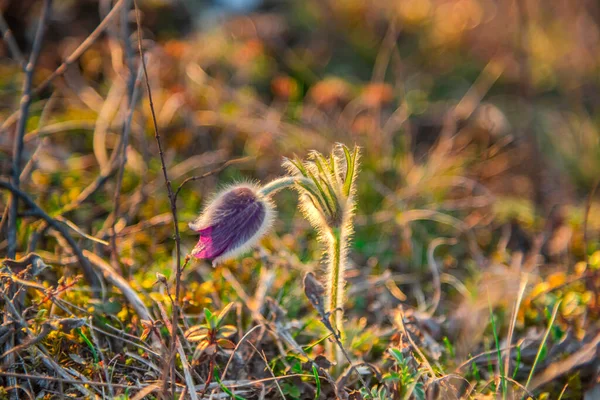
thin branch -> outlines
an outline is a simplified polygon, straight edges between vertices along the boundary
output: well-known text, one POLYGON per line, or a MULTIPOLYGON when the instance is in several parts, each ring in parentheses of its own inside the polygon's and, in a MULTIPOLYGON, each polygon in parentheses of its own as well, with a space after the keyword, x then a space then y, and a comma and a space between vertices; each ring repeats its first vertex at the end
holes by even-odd
MULTIPOLYGON (((140 88, 142 70, 141 65, 138 69, 135 79, 133 83, 132 92, 130 96, 130 103, 127 116, 125 122, 119 149, 117 150, 120 154, 120 165, 117 177, 117 183, 114 198, 114 217, 111 228, 112 232, 111 241, 113 266, 116 267, 119 263, 118 258, 119 260, 116 239, 116 224, 119 218, 120 196, 125 168, 127 160, 127 149, 135 107, 141 93, 140 88)), ((130 70, 130 73, 133 77, 133 70, 130 70)))
POLYGON ((60 66, 38 86, 35 89, 32 94, 34 97, 38 96, 58 77, 64 74, 67 70, 69 66, 79 59, 84 52, 96 41, 108 26, 111 19, 116 15, 118 10, 123 6, 125 0, 119 0, 103 20, 96 28, 75 50, 72 54, 68 56, 60 66))
POLYGON ((120 25, 126 64, 129 71, 129 77, 127 83, 127 88, 130 102, 132 98, 134 90, 134 85, 136 80, 133 76, 134 66, 134 51, 130 39, 129 20, 128 22, 129 13, 132 4, 132 0, 124 0, 127 2, 121 11, 121 18, 120 25))
POLYGON ((111 259, 114 267, 117 268, 120 262, 117 248, 116 225, 119 219, 120 199, 122 184, 127 158, 127 149, 133 116, 140 92, 140 85, 142 69, 141 64, 138 68, 137 74, 134 77, 134 67, 133 52, 130 41, 128 18, 128 13, 131 6, 131 0, 126 0, 125 6, 121 10, 121 29, 124 51, 126 60, 128 77, 127 82, 127 92, 129 104, 128 110, 123 129, 119 148, 117 150, 119 154, 119 167, 114 198, 114 217, 111 224, 111 246, 112 252, 111 259))
MULTIPOLYGON (((28 179, 38 160, 43 147, 47 144, 47 138, 42 138, 37 145, 37 146, 33 153, 21 171, 19 180, 22 182, 27 179, 28 179)), ((56 100, 56 92, 54 92, 43 107, 38 124, 38 129, 40 129, 45 123, 50 113, 50 110, 56 100)), ((2 217, 2 221, 0 221, 0 236, 3 233, 7 224, 10 206, 10 202, 8 202, 5 207, 2 217)), ((24 137, 24 143, 28 143, 27 134, 24 137)))
POLYGON ((60 215, 55 217, 56 220, 63 223, 73 230, 74 231, 83 237, 93 242, 101 244, 107 246, 110 244, 104 240, 95 237, 86 233, 74 223, 66 218, 60 215))
POLYGON ((108 383, 89 381, 79 381, 75 380, 58 378, 49 376, 41 376, 0 371, 0 376, 4 376, 25 379, 38 380, 54 382, 60 382, 70 384, 85 385, 105 387, 112 386, 116 388, 129 389, 142 389, 146 387, 144 387, 133 385, 129 385, 114 383, 108 383))
POLYGON ((25 67, 25 59, 19 47, 11 30, 3 16, 0 12, 0 31, 2 34, 3 39, 7 44, 13 56, 18 63, 22 68, 25 67))
POLYGON ((425 356, 419 348, 415 343, 411 336, 409 331, 406 326, 404 320, 404 312, 402 309, 400 313, 400 317, 398 320, 400 327, 404 332, 406 337, 411 345, 414 351, 418 354, 421 359, 421 361, 425 366, 428 370, 432 378, 435 378, 436 376, 435 372, 431 366, 431 365, 425 356))
POLYGON ((430 270, 431 270, 433 278, 434 289, 434 293, 432 301, 431 308, 428 312, 430 316, 433 316, 438 307, 441 297, 441 289, 440 270, 435 260, 435 256, 434 254, 437 247, 444 244, 451 245, 456 244, 457 240, 454 238, 437 238, 432 241, 428 247, 427 257, 430 270))
MULTIPOLYGON (((93 182, 82 191, 80 193, 76 198, 51 215, 56 219, 61 219, 63 214, 67 213, 76 209, 91 196, 102 187, 117 170, 118 163, 117 156, 119 152, 115 150, 111 155, 111 159, 105 169, 101 169, 100 173, 93 182)), ((43 223, 34 235, 38 235, 47 229, 48 223, 43 223)), ((30 242, 30 251, 34 250, 36 238, 34 241, 30 242)), ((122 137, 118 137, 120 142, 122 137)), ((117 143, 117 147, 121 146, 117 143)))
POLYGON ((40 342, 48 336, 48 334, 54 330, 54 327, 49 323, 47 322, 42 324, 41 331, 35 336, 31 337, 26 341, 18 345, 13 347, 0 356, 0 359, 2 359, 13 353, 16 353, 26 349, 40 342))
POLYGON ((229 160, 224 163, 219 167, 203 174, 199 176, 194 176, 186 178, 179 186, 176 191, 174 196, 176 202, 179 192, 182 190, 183 186, 192 181, 202 180, 203 179, 218 173, 222 171, 226 168, 231 165, 243 163, 247 162, 253 159, 253 157, 245 157, 236 159, 229 160))
POLYGON ((143 302, 123 277, 122 277, 107 263, 101 258, 95 254, 87 250, 83 250, 84 255, 88 257, 91 263, 99 269, 107 281, 116 286, 131 305, 141 319, 152 321, 154 320, 149 311, 143 302))
MULTIPOLYGON (((16 189, 19 189, 22 158, 24 146, 24 136, 29 114, 29 110, 32 99, 31 93, 33 82, 33 76, 41 50, 43 40, 47 22, 51 11, 52 0, 44 0, 44 2, 31 54, 28 62, 25 68, 25 80, 23 86, 23 92, 20 104, 19 118, 16 131, 13 148, 12 173, 12 183, 16 189)), ((18 200, 17 196, 11 196, 11 203, 8 218, 8 248, 7 253, 9 258, 14 258, 16 254, 17 242, 16 238, 17 234, 17 218, 18 200)))
MULTIPOLYGON (((143 68, 154 129, 155 137, 158 147, 162 170, 167 190, 172 214, 175 233, 176 251, 176 263, 174 268, 175 276, 175 302, 173 305, 172 320, 171 324, 173 325, 169 359, 171 363, 171 374, 174 384, 175 378, 175 356, 177 344, 177 327, 179 312, 181 277, 182 272, 181 265, 181 254, 180 237, 177 214, 177 207, 173 190, 168 175, 156 117, 145 59, 143 54, 141 25, 139 11, 136 0, 134 0, 138 38, 138 48, 143 68)), ((172 397, 174 397, 176 392, 176 387, 173 383, 172 388, 172 397)))
MULTIPOLYGON (((13 146, 11 180, 15 190, 19 190, 23 149, 24 149, 24 138, 31 102, 31 93, 33 82, 33 76, 41 50, 46 26, 51 10, 52 0, 44 0, 42 9, 30 57, 25 68, 25 76, 19 110, 19 117, 16 128, 13 146)), ((8 258, 15 258, 17 249, 17 222, 18 214, 19 196, 13 191, 10 197, 7 218, 8 222, 7 231, 7 254, 8 258)), ((13 365, 15 360, 14 354, 10 353, 4 360, 5 365, 13 365)), ((13 335, 4 346, 4 350, 10 350, 15 344, 13 335)), ((16 386, 16 380, 9 377, 8 382, 9 386, 16 386)), ((8 312, 5 312, 4 322, 6 320, 8 312)), ((18 309, 17 314, 22 310, 18 309)))
MULTIPOLYGON (((168 321, 168 317, 162 303, 156 302, 159 309, 166 327, 169 332, 170 332, 173 339, 176 343, 177 351, 180 355, 180 359, 184 373, 184 378, 186 382, 186 386, 189 391, 190 397, 191 400, 199 400, 195 389, 195 385, 191 373, 189 364, 181 342, 178 338, 176 332, 178 328, 177 325, 173 325, 168 321)), ((176 390, 175 374, 173 377, 173 390, 176 390)), ((173 392, 171 397, 175 398, 175 392, 173 392)), ((172 307, 176 307, 174 303, 172 307)), ((174 355, 172 355, 174 360, 174 355)))

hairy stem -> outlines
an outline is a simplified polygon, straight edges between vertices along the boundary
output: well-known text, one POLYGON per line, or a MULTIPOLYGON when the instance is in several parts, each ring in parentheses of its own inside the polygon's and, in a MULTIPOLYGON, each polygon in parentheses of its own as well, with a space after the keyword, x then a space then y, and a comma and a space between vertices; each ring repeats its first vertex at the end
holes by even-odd
POLYGON ((281 190, 292 186, 301 182, 310 185, 315 185, 310 179, 302 177, 283 177, 274 180, 265 185, 261 188, 260 193, 264 196, 269 196, 274 194, 281 190))
MULTIPOLYGON (((332 228, 331 233, 329 255, 329 289, 328 300, 329 312, 333 315, 332 322, 333 327, 339 334, 342 344, 345 338, 343 327, 343 302, 344 280, 344 267, 341 228, 332 228)), ((342 359, 339 349, 332 344, 331 347, 330 355, 333 360, 339 363, 342 359)))

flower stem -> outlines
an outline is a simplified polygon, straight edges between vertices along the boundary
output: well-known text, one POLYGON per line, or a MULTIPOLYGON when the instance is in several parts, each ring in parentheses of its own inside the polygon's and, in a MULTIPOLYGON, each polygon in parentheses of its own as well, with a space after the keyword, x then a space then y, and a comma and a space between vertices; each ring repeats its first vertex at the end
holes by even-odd
POLYGON ((304 182, 308 184, 314 184, 309 179, 302 177, 283 177, 274 180, 265 185, 260 189, 260 193, 264 196, 269 196, 274 194, 281 190, 292 186, 300 182, 304 182))
MULTIPOLYGON (((343 328, 343 302, 344 280, 344 262, 342 259, 342 237, 340 228, 332 228, 331 233, 330 253, 329 258, 329 295, 328 299, 329 311, 333 316, 332 321, 332 325, 336 332, 340 337, 340 341, 344 343, 345 336, 343 328)), ((338 349, 333 342, 331 348, 330 355, 333 360, 339 364, 342 360, 341 349, 338 349)))

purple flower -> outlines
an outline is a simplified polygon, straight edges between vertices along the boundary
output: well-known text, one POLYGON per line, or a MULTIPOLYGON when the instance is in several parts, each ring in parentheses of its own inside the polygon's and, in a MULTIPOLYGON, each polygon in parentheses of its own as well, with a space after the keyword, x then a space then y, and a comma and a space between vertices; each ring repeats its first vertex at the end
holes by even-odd
POLYGON ((236 256, 246 251, 258 242, 271 225, 275 213, 273 205, 268 198, 260 193, 258 187, 250 184, 237 184, 218 193, 208 205, 197 220, 189 224, 190 228, 200 234, 199 242, 192 251, 192 255, 200 259, 212 260, 213 264, 236 256))

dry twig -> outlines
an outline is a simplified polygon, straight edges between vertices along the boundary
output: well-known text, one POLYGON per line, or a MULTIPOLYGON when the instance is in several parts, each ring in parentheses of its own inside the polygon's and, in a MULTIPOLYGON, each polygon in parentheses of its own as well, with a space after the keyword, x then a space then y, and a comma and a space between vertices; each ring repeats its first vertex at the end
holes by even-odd
POLYGON ((14 35, 11 30, 3 16, 0 12, 0 31, 2 34, 3 39, 7 44, 13 56, 18 63, 21 67, 25 67, 25 59, 15 39, 14 35))
POLYGON ((39 96, 56 78, 63 75, 67 71, 68 67, 80 58, 83 54, 100 36, 108 26, 112 18, 116 15, 118 10, 122 7, 126 0, 118 0, 111 10, 102 21, 86 39, 77 47, 73 53, 69 55, 61 65, 37 87, 35 89, 32 93, 33 97, 39 96))
POLYGON ((176 191, 174 196, 176 202, 179 192, 182 190, 183 186, 189 182, 194 181, 201 180, 208 177, 218 173, 222 171, 226 168, 231 165, 237 164, 244 163, 252 159, 252 157, 245 157, 226 161, 220 166, 199 176, 194 176, 186 178, 179 186, 176 191))
MULTIPOLYGON (((174 383, 175 377, 175 355, 177 343, 177 325, 179 318, 179 310, 182 268, 181 267, 181 243, 178 223, 176 199, 168 175, 157 121, 154 106, 142 45, 140 16, 136 1, 134 0, 134 5, 136 17, 138 37, 138 48, 144 73, 152 119, 154 128, 155 138, 158 147, 162 170, 168 194, 173 220, 175 234, 176 254, 176 263, 174 268, 175 276, 175 301, 173 305, 172 318, 172 335, 170 351, 170 357, 166 358, 171 361, 171 375, 174 383)), ((175 385, 172 385, 172 395, 174 398, 176 390, 175 385)), ((164 377, 164 383, 168 380, 164 377)))
MULTIPOLYGON (((39 22, 30 57, 25 69, 25 80, 23 86, 23 92, 20 104, 19 116, 13 148, 12 173, 12 185, 19 190, 22 158, 22 154, 24 149, 24 141, 25 131, 29 114, 29 110, 32 100, 31 92, 33 83, 33 76, 41 50, 43 40, 47 22, 51 10, 52 0, 45 0, 39 22)), ((13 258, 16 254, 17 243, 16 240, 18 201, 18 196, 13 194, 11 197, 11 203, 8 218, 8 248, 7 253, 9 258, 13 258)))

